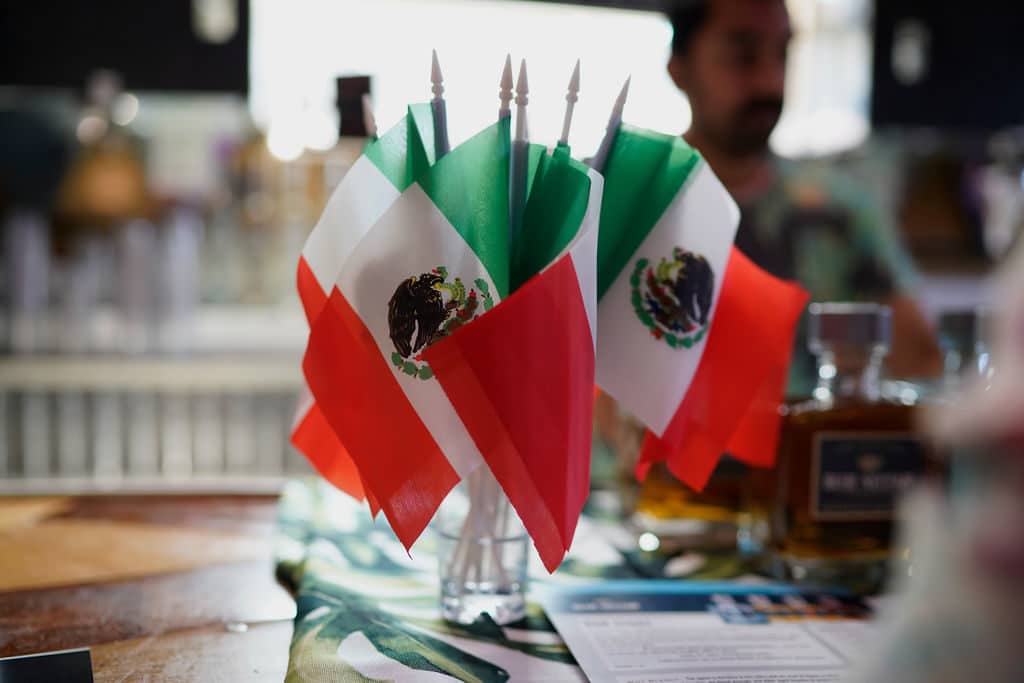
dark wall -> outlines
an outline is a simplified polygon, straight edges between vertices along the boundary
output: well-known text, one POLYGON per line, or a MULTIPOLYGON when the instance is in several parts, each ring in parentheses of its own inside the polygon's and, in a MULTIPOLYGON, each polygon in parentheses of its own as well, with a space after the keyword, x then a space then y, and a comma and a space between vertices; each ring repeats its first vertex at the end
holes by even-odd
POLYGON ((99 68, 109 68, 121 73, 127 88, 146 90, 245 92, 248 88, 248 65, 249 21, 247 0, 238 0, 238 31, 225 44, 206 43, 194 34, 192 23, 192 2, 185 0, 0 0, 0 84, 81 88, 91 72, 99 68))
POLYGON ((872 103, 872 120, 875 125, 923 125, 982 130, 1024 124, 1024 4, 1018 0, 980 0, 968 3, 949 0, 876 0, 872 103), (904 50, 919 42, 924 49, 926 67, 921 80, 906 82, 906 74, 901 81, 894 53, 900 51, 901 43, 904 50))

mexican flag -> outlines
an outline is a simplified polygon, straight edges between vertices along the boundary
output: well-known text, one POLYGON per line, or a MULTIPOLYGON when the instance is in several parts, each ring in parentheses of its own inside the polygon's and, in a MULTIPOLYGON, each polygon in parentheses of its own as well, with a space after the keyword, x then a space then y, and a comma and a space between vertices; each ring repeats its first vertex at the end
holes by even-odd
POLYGON ((438 160, 426 144, 429 121, 418 120, 413 108, 406 120, 370 147, 336 190, 304 250, 299 267, 299 288, 311 327, 303 369, 310 392, 293 438, 325 477, 353 495, 364 494, 372 508, 382 510, 399 539, 409 548, 452 487, 480 466, 489 467, 523 521, 548 569, 555 570, 569 546, 588 491, 597 308, 595 264, 603 178, 572 159, 563 147, 551 153, 538 144, 530 147, 521 232, 509 241, 509 119, 498 122, 438 160))
POLYGON ((495 310, 428 349, 425 355, 490 468, 526 527, 547 570, 554 571, 569 548, 589 489, 597 306, 595 267, 603 178, 571 158, 564 147, 549 155, 541 146, 531 146, 528 179, 528 198, 523 212, 522 231, 512 245, 509 274, 514 292, 495 310))
MULTIPOLYGON (((404 188, 377 165, 373 148, 367 150, 363 176, 353 176, 354 167, 330 201, 325 217, 337 206, 360 219, 345 224, 333 243, 323 267, 337 269, 321 311, 313 321, 302 369, 319 411, 353 463, 366 494, 381 508, 399 539, 409 548, 452 487, 484 462, 481 453, 437 379, 425 351, 488 312, 508 294, 508 185, 509 133, 507 120, 491 126, 434 163, 417 163, 404 188)), ((304 259, 316 276, 317 268, 304 250, 304 259)), ((408 158, 416 151, 410 142, 408 158)))
MULTIPOLYGON (((297 288, 308 323, 312 327, 327 303, 328 297, 343 266, 360 240, 411 184, 416 175, 426 170, 435 161, 430 104, 416 104, 409 107, 406 116, 379 139, 372 141, 346 174, 332 195, 320 219, 308 237, 299 260, 297 276, 297 288)), ((323 477, 348 494, 360 500, 366 497, 366 491, 358 471, 306 385, 301 393, 291 432, 291 442, 314 466, 323 477)), ((370 495, 370 503, 376 513, 377 502, 370 495)))
POLYGON ((754 465, 769 466, 773 463, 779 423, 778 416, 796 325, 808 296, 798 285, 779 280, 760 270, 732 246, 739 221, 739 209, 699 154, 678 137, 621 125, 607 160, 598 257, 599 335, 596 374, 597 384, 648 427, 649 435, 642 450, 638 473, 642 478, 652 462, 665 461, 674 475, 698 491, 702 490, 724 451, 754 465))

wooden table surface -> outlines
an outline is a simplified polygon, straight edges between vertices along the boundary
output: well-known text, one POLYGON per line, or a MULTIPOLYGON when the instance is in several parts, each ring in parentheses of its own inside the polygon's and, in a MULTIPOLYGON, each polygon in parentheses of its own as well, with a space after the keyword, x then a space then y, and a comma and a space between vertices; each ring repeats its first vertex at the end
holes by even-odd
POLYGON ((0 498, 0 657, 89 646, 96 681, 283 681, 295 608, 292 597, 275 582, 272 557, 276 504, 274 497, 100 496, 73 498, 0 498))

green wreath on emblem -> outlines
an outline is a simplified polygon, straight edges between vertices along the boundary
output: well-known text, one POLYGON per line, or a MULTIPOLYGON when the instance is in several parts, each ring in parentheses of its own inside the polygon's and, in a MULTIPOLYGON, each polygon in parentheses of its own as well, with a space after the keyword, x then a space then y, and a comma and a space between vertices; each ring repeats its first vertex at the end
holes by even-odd
POLYGON ((638 318, 656 339, 664 340, 671 348, 691 348, 704 338, 708 329, 714 289, 714 273, 706 257, 676 246, 670 259, 662 257, 655 267, 647 257, 638 259, 630 277, 632 307, 638 318))
POLYGON ((488 284, 483 278, 474 280, 475 289, 466 287, 461 278, 457 277, 450 281, 447 268, 439 266, 428 273, 409 277, 398 285, 388 304, 389 335, 395 348, 390 358, 396 369, 406 375, 427 381, 433 377, 433 372, 421 353, 432 344, 448 336, 477 317, 483 312, 490 311, 494 304, 488 284))

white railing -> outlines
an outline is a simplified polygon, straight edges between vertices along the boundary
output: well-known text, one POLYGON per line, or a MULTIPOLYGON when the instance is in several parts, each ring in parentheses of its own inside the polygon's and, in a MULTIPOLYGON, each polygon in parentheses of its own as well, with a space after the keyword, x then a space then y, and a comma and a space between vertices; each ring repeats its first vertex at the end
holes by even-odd
POLYGON ((0 494, 75 493, 109 491, 144 492, 189 491, 262 492, 276 490, 288 475, 309 472, 308 464, 287 444, 301 375, 297 358, 291 355, 226 357, 116 357, 16 356, 0 359, 0 494))

